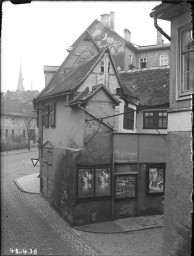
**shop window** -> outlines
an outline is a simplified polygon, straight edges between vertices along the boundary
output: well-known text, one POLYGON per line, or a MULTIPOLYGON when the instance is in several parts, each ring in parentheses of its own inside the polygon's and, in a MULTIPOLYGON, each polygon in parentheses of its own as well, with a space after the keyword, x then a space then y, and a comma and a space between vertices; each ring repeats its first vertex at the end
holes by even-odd
POLYGON ((110 197, 111 195, 111 168, 109 167, 79 167, 77 171, 77 194, 78 198, 91 198, 106 197, 110 197))
POLYGON ((56 127, 56 103, 52 103, 50 106, 50 123, 51 127, 56 127))
POLYGON ((114 195, 115 199, 133 198, 136 198, 137 196, 137 174, 116 174, 114 178, 114 195))
POLYGON ((125 103, 124 109, 123 124, 123 129, 132 130, 134 130, 134 109, 128 107, 127 103, 125 103))
POLYGON ((165 176, 165 164, 148 164, 147 167, 147 178, 146 187, 147 195, 149 196, 162 195, 164 194, 165 176))
POLYGON ((147 58, 146 57, 144 58, 140 58, 139 61, 139 67, 142 68, 146 68, 147 66, 147 58))
POLYGON ((167 129, 167 112, 165 111, 146 111, 148 112, 144 112, 143 117, 143 128, 146 129, 152 129, 156 128, 163 129, 167 129))
POLYGON ((163 66, 168 65, 168 55, 160 55, 160 66, 163 66))
POLYGON ((192 32, 191 25, 187 25, 179 29, 179 65, 177 74, 179 76, 177 80, 179 82, 178 86, 179 90, 179 96, 184 96, 192 93, 193 92, 194 78, 194 43, 192 37, 192 32))

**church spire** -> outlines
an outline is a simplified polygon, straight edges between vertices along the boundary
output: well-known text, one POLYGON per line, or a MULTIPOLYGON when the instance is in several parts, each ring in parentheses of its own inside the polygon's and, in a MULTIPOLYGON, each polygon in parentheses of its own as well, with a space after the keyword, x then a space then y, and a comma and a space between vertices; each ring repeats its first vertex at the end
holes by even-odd
POLYGON ((17 91, 24 91, 23 81, 22 72, 22 67, 20 63, 19 77, 18 78, 17 91))

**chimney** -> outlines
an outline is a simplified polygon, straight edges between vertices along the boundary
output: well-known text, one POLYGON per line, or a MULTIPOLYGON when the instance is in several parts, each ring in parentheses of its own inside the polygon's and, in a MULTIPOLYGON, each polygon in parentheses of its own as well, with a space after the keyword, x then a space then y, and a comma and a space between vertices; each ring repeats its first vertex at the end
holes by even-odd
POLYGON ((102 24, 108 28, 109 28, 109 14, 102 14, 104 15, 99 15, 101 16, 101 20, 102 24))
POLYGON ((162 45, 163 44, 162 35, 157 29, 157 45, 162 45))
POLYGON ((114 12, 110 12, 110 29, 113 31, 115 31, 115 13, 114 12))
POLYGON ((51 80, 58 69, 60 67, 56 66, 44 66, 45 83, 45 87, 48 85, 51 80))
POLYGON ((128 29, 124 29, 124 39, 128 41, 129 42, 131 42, 131 33, 128 29))

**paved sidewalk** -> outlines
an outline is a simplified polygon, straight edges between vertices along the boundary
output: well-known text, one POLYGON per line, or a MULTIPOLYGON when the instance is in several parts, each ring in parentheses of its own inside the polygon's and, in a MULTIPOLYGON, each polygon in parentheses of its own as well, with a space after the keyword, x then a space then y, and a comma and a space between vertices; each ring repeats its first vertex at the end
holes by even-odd
POLYGON ((1 152, 1 156, 13 155, 16 154, 27 153, 31 152, 38 151, 38 148, 36 147, 31 147, 29 152, 27 148, 25 149, 21 149, 17 150, 7 151, 1 152))
POLYGON ((38 194, 40 193, 40 178, 38 177, 39 173, 34 173, 36 174, 33 174, 21 177, 15 180, 16 185, 18 186, 20 190, 27 193, 38 194))
MULTIPOLYGON (((155 215, 153 216, 148 216, 134 217, 121 219, 117 220, 98 223, 91 224, 80 226, 74 227, 74 229, 85 232, 96 233, 114 234, 115 233, 123 233, 140 230, 155 228, 162 227, 163 225, 163 216, 161 215, 155 215)), ((21 177, 15 180, 16 185, 18 186, 20 190, 27 193, 38 194, 40 193, 40 178, 38 178, 39 173, 35 173, 37 174, 28 175, 23 177, 21 177)))

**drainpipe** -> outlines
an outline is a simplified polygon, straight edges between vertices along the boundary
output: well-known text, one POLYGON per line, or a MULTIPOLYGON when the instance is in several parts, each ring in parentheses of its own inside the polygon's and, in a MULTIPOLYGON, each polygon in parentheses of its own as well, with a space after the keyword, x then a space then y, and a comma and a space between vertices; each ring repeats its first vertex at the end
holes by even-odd
POLYGON ((114 144, 115 135, 113 131, 112 142, 112 180, 111 184, 112 182, 112 188, 111 186, 112 192, 112 204, 111 215, 113 221, 114 213, 114 170, 115 154, 115 142, 114 144))
POLYGON ((165 37, 170 41, 171 41, 171 37, 164 32, 162 28, 158 26, 157 21, 157 16, 159 15, 155 15, 154 18, 154 25, 157 30, 165 37))

